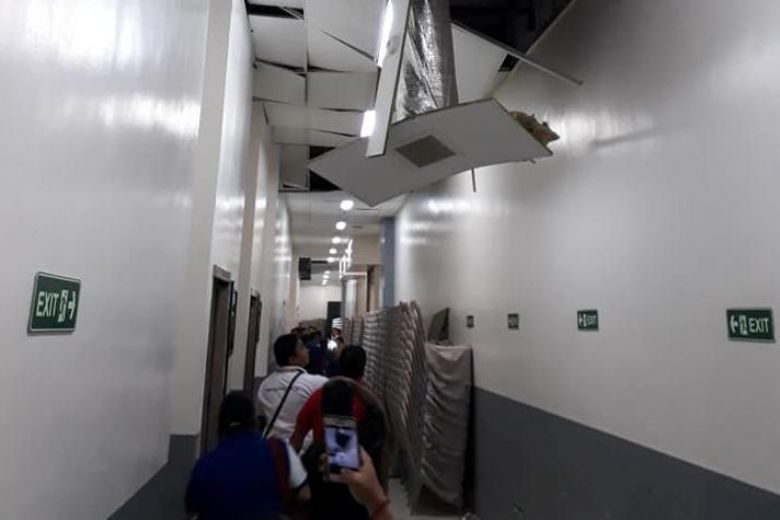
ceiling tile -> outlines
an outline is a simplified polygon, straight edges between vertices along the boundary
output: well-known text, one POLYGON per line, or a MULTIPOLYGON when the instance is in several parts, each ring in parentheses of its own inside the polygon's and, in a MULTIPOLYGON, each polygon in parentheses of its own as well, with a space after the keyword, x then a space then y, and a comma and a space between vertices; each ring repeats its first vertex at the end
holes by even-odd
POLYGON ((302 20, 278 17, 250 15, 249 17, 256 57, 261 60, 284 65, 303 68, 306 63, 306 34, 305 25, 302 20))
POLYGON ((309 72, 308 77, 308 104, 313 107, 337 109, 348 109, 364 111, 373 108, 376 88, 377 72, 309 72))
POLYGON ((306 90, 306 78, 285 68, 257 62, 254 77, 254 97, 261 99, 296 104, 305 104, 306 90))
POLYGON ((374 61, 335 39, 319 31, 309 29, 308 34, 308 61, 311 66, 329 70, 344 71, 376 71, 377 67, 374 61))
POLYGON ((306 17, 309 27, 309 31, 321 31, 329 34, 354 46, 373 57, 376 55, 386 0, 308 0, 305 7, 306 17))
POLYGON ((254 5, 272 6, 283 7, 287 7, 303 9, 304 7, 304 0, 249 0, 249 4, 254 5))
POLYGON ((303 144, 315 146, 330 147, 337 147, 345 145, 354 140, 354 137, 347 136, 335 133, 317 130, 312 130, 300 128, 278 127, 273 128, 274 141, 278 144, 303 144))
POLYGON ((456 77, 459 101, 461 103, 483 99, 490 96, 495 85, 496 77, 502 63, 506 56, 506 52, 499 47, 459 27, 452 25, 456 77))
POLYGON ((332 132, 358 136, 362 122, 362 112, 356 112, 317 109, 294 105, 288 105, 276 103, 266 103, 266 112, 269 122, 273 126, 322 130, 332 132))
MULTIPOLYGON (((550 151, 534 139, 521 125, 517 123, 497 101, 490 99, 426 113, 391 125, 387 153, 382 156, 366 158, 366 139, 361 139, 317 157, 309 163, 310 169, 371 206, 398 195, 433 183, 458 173, 482 166, 527 160, 551 155, 550 151), (418 166, 413 162, 414 158, 400 153, 398 149, 413 143, 418 143, 432 137, 447 148, 452 155, 443 154, 441 160, 418 166)), ((421 152, 432 151, 431 146, 421 152)), ((417 158, 426 158, 423 152, 417 158)))

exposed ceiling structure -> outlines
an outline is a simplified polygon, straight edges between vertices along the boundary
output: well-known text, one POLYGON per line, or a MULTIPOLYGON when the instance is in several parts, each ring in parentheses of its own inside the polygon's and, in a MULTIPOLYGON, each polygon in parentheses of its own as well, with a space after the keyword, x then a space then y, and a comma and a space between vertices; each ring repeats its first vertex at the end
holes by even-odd
MULTIPOLYGON (((331 189, 336 187, 312 178, 307 162, 327 149, 344 146, 359 136, 364 112, 373 108, 378 75, 376 59, 386 0, 248 0, 249 19, 255 47, 256 63, 255 100, 264 103, 267 118, 273 129, 275 141, 281 145, 282 188, 288 190, 331 189)), ((541 32, 570 0, 451 0, 452 19, 462 25, 453 29, 457 82, 461 103, 488 97, 498 81, 500 70, 515 63, 502 48, 483 39, 468 30, 473 28, 498 41, 526 48, 541 32)))
POLYGON ((453 19, 483 34, 521 51, 526 51, 557 18, 573 0, 450 0, 451 14, 453 19))
MULTIPOLYGON (((346 213, 339 208, 339 202, 351 196, 309 170, 309 161, 329 150, 347 145, 359 136, 364 112, 373 108, 379 73, 376 63, 381 25, 387 0, 246 0, 255 50, 255 102, 262 102, 276 142, 280 147, 281 187, 286 192, 291 214, 291 231, 295 255, 314 259, 313 272, 318 273, 333 268, 326 261, 334 247, 340 257, 345 244, 331 244, 333 236, 378 240, 380 219, 396 214, 404 202, 402 196, 371 208, 355 200, 356 208, 346 213), (347 221, 347 229, 340 232, 334 228, 339 219, 347 221)), ((572 0, 450 0, 458 91, 461 102, 489 97, 496 85, 518 61, 507 54, 501 43, 525 52, 572 0)), ((360 257, 354 263, 363 263, 360 257)))

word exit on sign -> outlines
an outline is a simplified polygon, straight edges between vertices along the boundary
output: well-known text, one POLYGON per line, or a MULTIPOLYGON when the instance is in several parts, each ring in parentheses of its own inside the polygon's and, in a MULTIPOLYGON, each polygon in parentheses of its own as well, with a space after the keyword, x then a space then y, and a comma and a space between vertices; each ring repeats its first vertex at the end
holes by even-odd
POLYGON ((75 330, 78 307, 80 296, 80 280, 39 272, 35 276, 28 328, 28 332, 33 333, 58 332, 70 332, 75 330))
POLYGON ((774 330, 772 313, 772 309, 727 309, 727 322, 729 339, 752 341, 774 341, 774 330))

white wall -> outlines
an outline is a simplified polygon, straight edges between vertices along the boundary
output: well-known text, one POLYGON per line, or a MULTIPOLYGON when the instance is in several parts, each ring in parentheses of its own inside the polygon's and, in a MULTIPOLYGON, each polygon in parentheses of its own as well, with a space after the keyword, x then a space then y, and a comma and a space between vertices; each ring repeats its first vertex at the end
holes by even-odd
MULTIPOLYGON (((258 347, 255 374, 259 376, 267 375, 269 355, 274 339, 279 335, 289 331, 292 326, 288 322, 291 308, 294 316, 295 301, 290 301, 290 296, 296 292, 297 268, 293 266, 292 245, 290 233, 290 221, 287 203, 283 195, 273 196, 269 209, 273 209, 273 224, 267 232, 273 237, 272 246, 264 250, 264 260, 269 268, 263 268, 263 294, 268 295, 269 300, 264 299, 264 308, 261 323, 261 341, 258 347)), ((278 165, 272 183, 278 185, 278 165)))
POLYGON ((449 304, 455 341, 475 344, 477 385, 777 492, 780 488, 780 385, 780 349, 775 345, 728 342, 724 309, 737 306, 780 306, 780 231, 777 195, 780 191, 778 132, 780 68, 780 3, 769 0, 736 3, 723 0, 577 1, 532 52, 537 59, 585 80, 579 89, 524 67, 497 95, 507 107, 538 114, 562 135, 551 158, 531 164, 497 166, 478 170, 478 192, 473 194, 467 173, 411 197, 398 218, 397 298, 419 300, 427 314, 449 304), (577 333, 574 313, 583 308, 599 308, 602 329, 596 333, 577 333), (520 312, 520 331, 506 331, 506 313, 520 312), (465 330, 465 315, 476 314, 476 329, 465 330))
POLYGON ((331 301, 341 301, 341 286, 332 284, 323 286, 321 283, 312 283, 302 282, 300 292, 298 298, 299 320, 327 319, 327 303, 331 301))
MULTIPOLYGON (((264 261, 264 251, 273 240, 272 233, 266 240, 264 236, 268 227, 273 231, 273 226, 266 226, 266 211, 270 200, 278 196, 275 186, 272 194, 268 190, 273 182, 273 178, 278 174, 271 160, 276 148, 272 141, 271 131, 265 119, 264 109, 262 103, 253 103, 248 162, 247 166, 248 180, 243 220, 242 243, 242 257, 239 275, 239 297, 234 352, 229 361, 229 384, 232 389, 243 389, 249 319, 250 292, 253 291, 260 295, 261 301, 269 310, 274 303, 268 295, 263 295, 262 272, 271 270, 264 261)), ((259 337, 263 339, 262 324, 259 337)))
POLYGON ((191 213, 193 150, 198 137, 207 15, 206 1, 140 0, 44 0, 32 1, 0 0, 0 61, 4 75, 0 85, 0 154, 3 164, 0 179, 0 240, 3 256, 0 278, 0 425, 0 502, 4 520, 105 518, 157 470, 166 458, 170 420, 167 394, 176 332, 176 308, 182 291, 191 213), (27 336, 26 329, 34 273, 39 270, 77 277, 83 281, 77 328, 72 335, 27 336))
POLYGON ((247 181, 251 174, 256 174, 256 168, 251 171, 248 166, 253 82, 254 51, 244 1, 232 0, 232 4, 226 74, 222 128, 212 248, 212 263, 230 271, 235 281, 238 277, 241 258, 241 248, 247 181))
POLYGON ((172 433, 194 435, 200 433, 208 338, 213 270, 214 262, 223 263, 219 266, 226 270, 238 264, 236 248, 230 238, 225 236, 226 219, 242 215, 241 209, 231 209, 231 205, 240 206, 240 182, 235 177, 241 174, 236 165, 239 159, 224 158, 224 154, 241 148, 231 141, 238 137, 230 131, 235 128, 229 120, 237 96, 235 90, 240 83, 235 77, 236 57, 234 26, 234 6, 238 1, 210 0, 203 86, 203 100, 200 113, 199 134, 194 160, 191 204, 192 209, 186 258, 185 283, 178 306, 178 324, 170 394, 172 433))

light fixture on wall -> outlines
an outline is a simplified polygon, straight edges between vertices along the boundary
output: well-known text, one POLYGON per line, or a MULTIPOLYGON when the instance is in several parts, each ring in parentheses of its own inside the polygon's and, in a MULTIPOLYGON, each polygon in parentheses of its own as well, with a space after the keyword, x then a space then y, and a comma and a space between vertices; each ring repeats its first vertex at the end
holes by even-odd
POLYGON ((328 257, 327 259, 327 263, 330 264, 331 264, 335 263, 337 259, 334 257, 328 257))
POLYGON ((340 205, 340 209, 344 211, 351 211, 354 207, 355 204, 353 200, 349 199, 346 199, 341 201, 340 205))
POLYGON ((329 251, 329 255, 336 255, 338 254, 338 250, 335 248, 330 248, 329 251))
POLYGON ((335 224, 335 228, 339 231, 342 231, 346 229, 347 225, 348 224, 344 221, 339 221, 335 224))
POLYGON ((337 245, 340 243, 341 243, 341 238, 337 236, 336 236, 332 238, 332 244, 337 245))

